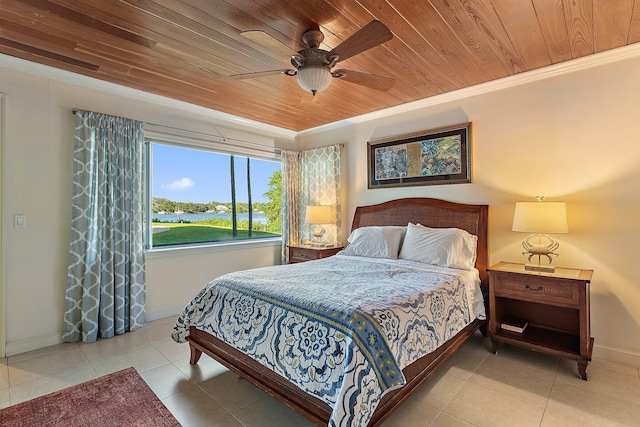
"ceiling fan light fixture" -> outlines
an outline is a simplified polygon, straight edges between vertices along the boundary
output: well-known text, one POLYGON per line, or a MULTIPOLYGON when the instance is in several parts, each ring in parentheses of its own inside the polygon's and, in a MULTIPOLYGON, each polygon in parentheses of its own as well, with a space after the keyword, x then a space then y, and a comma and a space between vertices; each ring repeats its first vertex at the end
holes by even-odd
POLYGON ((327 88, 331 82, 332 75, 328 68, 324 67, 316 67, 308 66, 306 67, 302 67, 297 70, 296 78, 300 86, 305 90, 315 94, 327 88))

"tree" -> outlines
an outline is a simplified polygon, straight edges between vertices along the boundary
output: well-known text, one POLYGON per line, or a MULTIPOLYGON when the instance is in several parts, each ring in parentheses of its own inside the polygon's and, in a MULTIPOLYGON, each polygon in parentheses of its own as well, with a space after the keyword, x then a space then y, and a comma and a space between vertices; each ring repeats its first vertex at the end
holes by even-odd
POLYGON ((280 168, 279 170, 274 171, 268 182, 269 190, 262 195, 269 201, 263 204, 263 209, 262 209, 267 220, 267 230, 275 232, 281 232, 282 228, 282 173, 280 168))

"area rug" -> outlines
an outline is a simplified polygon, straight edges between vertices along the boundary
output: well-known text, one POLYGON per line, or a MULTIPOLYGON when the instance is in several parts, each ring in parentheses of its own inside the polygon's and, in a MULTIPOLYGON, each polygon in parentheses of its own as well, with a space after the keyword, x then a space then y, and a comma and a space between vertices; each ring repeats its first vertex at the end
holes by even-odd
POLYGON ((23 427, 113 427, 119 426, 158 427, 181 427, 178 422, 139 375, 134 368, 128 368, 123 370, 43 396, 5 408, 0 411, 0 426, 23 427))

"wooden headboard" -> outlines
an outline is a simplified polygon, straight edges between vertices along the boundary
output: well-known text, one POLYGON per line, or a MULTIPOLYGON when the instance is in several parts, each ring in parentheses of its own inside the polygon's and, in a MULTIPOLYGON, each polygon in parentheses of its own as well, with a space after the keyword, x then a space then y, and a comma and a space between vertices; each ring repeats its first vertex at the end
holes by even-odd
POLYGON ((487 271, 488 263, 488 205, 473 205, 456 203, 432 198, 404 198, 367 206, 360 206, 356 208, 351 230, 361 227, 390 225, 405 226, 410 222, 434 228, 459 228, 477 236, 478 240, 476 266, 480 274, 482 291, 485 296, 485 304, 488 299, 488 275, 487 271))

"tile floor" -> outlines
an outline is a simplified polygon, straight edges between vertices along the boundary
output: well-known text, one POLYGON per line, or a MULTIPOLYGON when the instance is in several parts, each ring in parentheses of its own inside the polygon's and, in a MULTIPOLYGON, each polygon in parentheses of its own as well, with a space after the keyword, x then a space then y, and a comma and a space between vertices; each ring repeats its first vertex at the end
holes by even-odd
MULTIPOLYGON (((426 382, 416 394, 385 422, 384 426, 543 426, 640 426, 640 368, 602 360, 595 360, 588 366, 589 382, 578 379, 576 363, 504 345, 498 355, 489 354, 489 340, 477 334, 432 378, 426 382)), ((188 345, 174 343, 169 336, 174 319, 168 318, 151 322, 136 332, 91 344, 62 344, 0 360, 0 408, 14 404, 134 365, 149 385, 184 427, 235 426, 310 426, 306 420, 204 355, 198 365, 190 366, 188 362, 188 345)))

